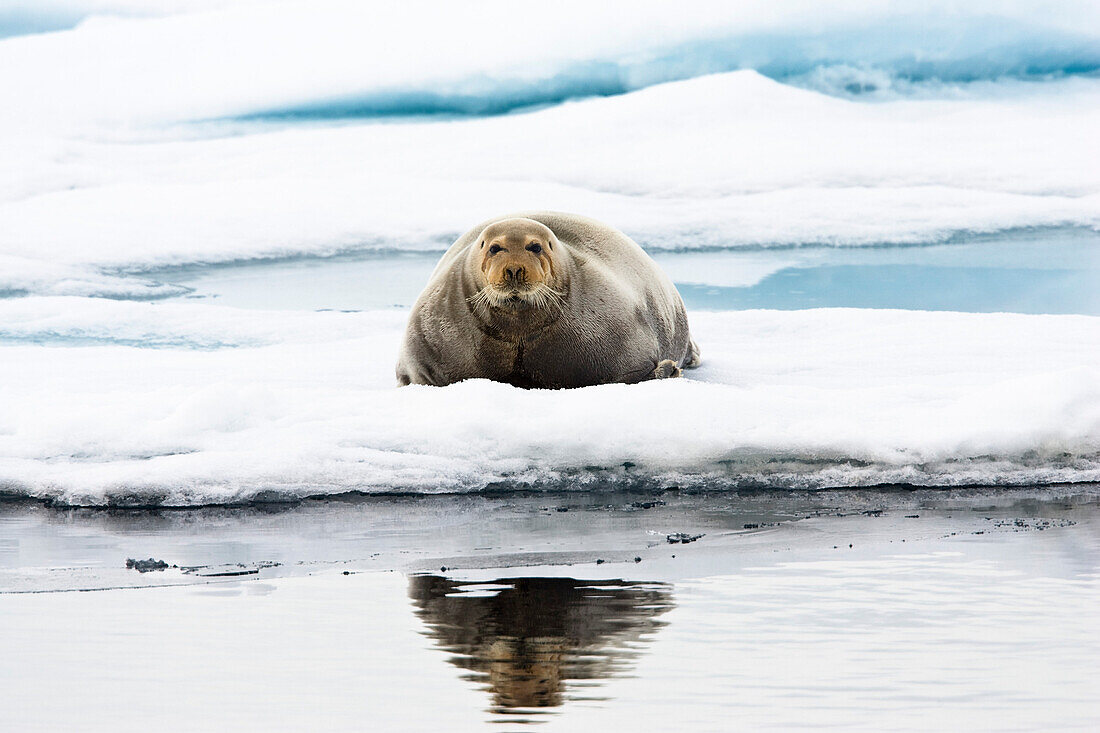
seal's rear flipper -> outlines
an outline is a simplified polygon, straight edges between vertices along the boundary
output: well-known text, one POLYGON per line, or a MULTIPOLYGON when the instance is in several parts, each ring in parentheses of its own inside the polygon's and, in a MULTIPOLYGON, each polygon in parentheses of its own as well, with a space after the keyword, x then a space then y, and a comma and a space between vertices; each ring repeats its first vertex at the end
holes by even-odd
POLYGON ((683 368, 688 369, 695 368, 699 366, 701 362, 701 355, 698 347, 694 340, 690 340, 689 345, 688 354, 684 361, 683 368))
POLYGON ((677 366, 676 362, 666 359, 658 363, 654 371, 654 378, 659 379, 680 377, 682 373, 681 369, 677 366))

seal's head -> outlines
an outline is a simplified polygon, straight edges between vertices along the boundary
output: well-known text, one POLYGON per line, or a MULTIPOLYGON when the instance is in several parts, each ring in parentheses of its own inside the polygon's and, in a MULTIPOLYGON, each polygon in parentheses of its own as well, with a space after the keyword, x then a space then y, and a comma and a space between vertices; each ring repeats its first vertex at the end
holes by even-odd
POLYGON ((560 242, 548 227, 532 219, 514 218, 497 222, 484 229, 472 246, 470 256, 479 290, 470 299, 471 303, 488 308, 520 310, 538 308, 560 307, 562 295, 560 276, 562 251, 560 242))

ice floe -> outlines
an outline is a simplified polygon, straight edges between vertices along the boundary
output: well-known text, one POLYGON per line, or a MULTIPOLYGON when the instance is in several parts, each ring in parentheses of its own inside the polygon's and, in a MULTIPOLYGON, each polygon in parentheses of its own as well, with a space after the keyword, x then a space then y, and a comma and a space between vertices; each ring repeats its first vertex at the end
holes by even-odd
MULTIPOLYGON (((651 486, 695 488, 858 486, 883 483, 1016 485, 1100 479, 1100 319, 1095 317, 941 313, 840 309, 692 314, 692 324, 707 361, 686 379, 561 391, 527 391, 479 380, 444 388, 394 388, 393 362, 405 312, 295 313, 223 309, 203 305, 104 302, 98 315, 64 316, 55 299, 25 299, 19 317, 26 337, 68 329, 92 333, 97 319, 108 333, 140 333, 160 349, 112 344, 44 347, 9 343, 0 350, 0 484, 5 492, 76 504, 195 504, 271 500, 344 492, 467 491, 492 487, 651 486), (202 351, 184 343, 196 330, 226 342, 202 351)), ((9 303, 2 320, 18 320, 9 303)))
MULTIPOLYGON (((621 228, 651 251, 921 245, 1021 229, 1100 229, 1100 15, 1090 3, 741 3, 613 3, 560 5, 316 2, 61 0, 0 8, 0 492, 77 504, 201 504, 357 491, 465 491, 497 486, 645 485, 686 487, 1019 484, 1100 479, 1100 327, 1091 317, 841 310, 690 314, 707 363, 685 380, 564 392, 529 392, 478 381, 443 390, 393 387, 392 366, 405 312, 322 313, 239 309, 180 299, 188 287, 164 268, 387 251, 437 252, 481 219, 509 211, 554 208, 586 214, 621 228)), ((770 272, 765 265, 727 275, 722 282, 751 283, 770 272)))
POLYGON ((440 251, 472 223, 511 210, 542 208, 579 211, 615 224, 650 249, 919 244, 1023 227, 1100 227, 1100 148, 1092 131, 1100 127, 1100 81, 1054 81, 1005 97, 855 103, 776 83, 749 70, 657 86, 620 97, 585 101, 521 115, 444 123, 370 124, 347 127, 294 129, 221 138, 129 144, 68 140, 59 149, 31 147, 12 151, 23 163, 0 174, 0 253, 22 258, 23 283, 8 272, 6 288, 55 295, 58 264, 81 268, 84 281, 161 266, 367 250, 412 249, 440 251))

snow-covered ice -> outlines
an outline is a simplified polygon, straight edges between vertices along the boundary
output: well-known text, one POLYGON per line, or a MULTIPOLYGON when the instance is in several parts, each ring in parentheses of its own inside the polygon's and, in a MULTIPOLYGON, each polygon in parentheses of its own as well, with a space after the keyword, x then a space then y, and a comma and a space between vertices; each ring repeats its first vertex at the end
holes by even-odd
POLYGON ((68 140, 43 161, 35 150, 3 175, 0 228, 5 254, 21 258, 22 269, 4 274, 5 288, 56 294, 59 262, 82 269, 81 280, 162 265, 382 249, 442 249, 470 224, 506 211, 542 208, 582 212, 613 223, 651 249, 929 243, 977 233, 1033 227, 1100 227, 1100 143, 1100 81, 1072 80, 1022 92, 1007 99, 851 102, 780 84, 742 70, 524 114, 448 123, 370 124, 347 127, 285 130, 224 138, 131 144, 68 140))
POLYGON ((691 320, 707 362, 688 379, 567 391, 526 391, 480 380, 444 388, 394 388, 393 363, 405 311, 350 313, 267 312, 188 304, 99 301, 77 313, 66 298, 28 298, 0 303, 6 345, 0 363, 0 476, 6 491, 79 504, 130 503, 197 504, 356 491, 464 491, 492 486, 635 485, 816 487, 901 482, 933 485, 1038 483, 1100 479, 1100 318, 1081 316, 1038 316, 839 309, 787 312, 694 313, 691 320))
POLYGON ((647 247, 662 249, 930 243, 981 233, 1033 227, 1100 227, 1100 79, 1100 15, 1084 3, 929 5, 842 3, 808 21, 803 3, 748 3, 732 14, 725 3, 649 4, 585 6, 586 24, 571 22, 561 8, 516 10, 514 4, 456 6, 408 4, 369 11, 357 3, 174 2, 151 12, 135 2, 72 2, 15 9, 24 14, 88 15, 75 29, 0 40, 0 102, 0 258, 0 289, 49 295, 94 292, 157 295, 146 282, 119 283, 118 273, 165 265, 379 249, 442 249, 471 223, 510 209, 576 210, 614 223, 647 247), (370 100, 386 95, 419 99, 443 89, 463 89, 476 113, 545 102, 565 102, 517 114, 451 120, 423 104, 372 110, 370 100), (855 94, 798 80, 838 74, 837 68, 906 82, 900 92, 855 94), (541 42, 516 50, 466 41, 517 21, 538 25, 541 42), (332 104, 343 99, 355 124, 328 125, 295 110, 332 104), (534 92, 562 75, 580 75, 573 87, 544 99, 534 92), (605 88, 598 81, 609 63, 627 81, 605 88), (274 111, 286 113, 267 122, 241 120, 274 111), (438 21, 426 30, 420 20, 430 9, 438 21))
MULTIPOLYGON (((1095 317, 851 310, 691 313, 706 364, 685 381, 565 392, 523 392, 499 384, 469 383, 446 389, 393 389, 392 367, 406 312, 325 313, 241 309, 177 298, 187 292, 163 268, 379 251, 439 252, 476 221, 511 210, 558 209, 588 214, 621 228, 652 251, 894 246, 965 242, 977 235, 1054 228, 1100 231, 1100 15, 1090 3, 836 3, 827 10, 804 2, 678 3, 583 4, 584 24, 558 6, 321 3, 206 0, 148 5, 127 0, 13 3, 0 18, 0 491, 77 503, 137 502, 189 504, 348 491, 451 491, 568 481, 722 486, 1011 483, 1095 480, 1100 474, 1100 322, 1095 317), (511 32, 518 24, 539 29, 535 37, 511 32)), ((708 280, 750 283, 768 274, 764 266, 708 280)))
POLYGON ((669 4, 658 0, 622 0, 595 4, 577 0, 546 4, 519 4, 502 0, 457 4, 420 0, 369 7, 353 0, 294 0, 271 3, 252 0, 204 0, 150 4, 132 0, 41 0, 7 11, 10 21, 32 30, 35 15, 43 27, 52 4, 55 27, 83 15, 72 31, 9 38, 0 50, 0 65, 20 66, 23 73, 0 78, 0 97, 20 96, 21 106, 0 111, 4 123, 69 127, 89 123, 145 123, 255 115, 360 115, 429 112, 485 113, 588 95, 629 92, 659 83, 749 67, 777 79, 851 94, 921 84, 1087 73, 1100 69, 1100 49, 1095 42, 1100 12, 1088 1, 1048 2, 845 0, 824 5, 803 0, 744 0, 735 6, 713 0, 669 4))

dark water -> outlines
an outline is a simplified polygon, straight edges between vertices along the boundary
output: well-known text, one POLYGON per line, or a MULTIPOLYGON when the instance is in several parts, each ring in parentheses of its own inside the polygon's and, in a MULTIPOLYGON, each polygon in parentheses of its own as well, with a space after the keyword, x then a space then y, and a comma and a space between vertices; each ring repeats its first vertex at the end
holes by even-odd
POLYGON ((1098 644, 1094 616, 1100 596, 1097 486, 1014 490, 759 492, 713 495, 592 493, 350 498, 285 506, 159 511, 58 510, 30 502, 0 503, 0 710, 2 730, 416 730, 654 730, 803 729, 1095 729, 1098 644), (125 567, 125 558, 152 556, 179 567, 142 573, 125 567), (675 532, 700 537, 688 544, 667 541, 675 532), (183 571, 206 563, 210 572, 183 571))

